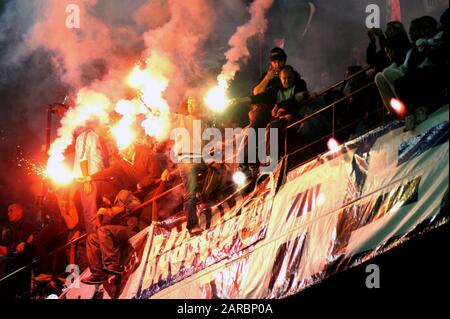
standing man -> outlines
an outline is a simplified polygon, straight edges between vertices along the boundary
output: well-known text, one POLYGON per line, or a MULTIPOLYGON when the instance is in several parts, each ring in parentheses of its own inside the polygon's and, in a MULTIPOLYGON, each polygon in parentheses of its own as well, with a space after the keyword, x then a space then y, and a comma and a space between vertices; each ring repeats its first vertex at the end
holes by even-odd
MULTIPOLYGON (((104 165, 103 152, 99 136, 95 129, 97 126, 95 122, 91 120, 77 137, 75 144, 74 171, 74 177, 79 178, 86 177, 95 173, 103 169, 104 165)), ((95 221, 97 210, 97 202, 98 182, 94 181, 86 181, 81 185, 80 192, 80 197, 83 213, 83 218, 87 234, 94 232, 96 228, 95 221)))
POLYGON ((203 230, 199 225, 199 219, 197 213, 197 202, 196 195, 199 189, 199 182, 198 177, 199 173, 206 171, 208 167, 203 160, 202 147, 203 140, 196 140, 196 136, 195 131, 203 132, 202 128, 206 123, 204 106, 198 97, 189 96, 187 102, 187 107, 188 115, 174 114, 173 119, 173 127, 186 133, 186 135, 178 133, 172 134, 170 138, 174 140, 173 154, 176 158, 177 165, 180 170, 185 192, 184 203, 184 209, 187 219, 187 228, 191 235, 194 236, 201 234, 203 230))

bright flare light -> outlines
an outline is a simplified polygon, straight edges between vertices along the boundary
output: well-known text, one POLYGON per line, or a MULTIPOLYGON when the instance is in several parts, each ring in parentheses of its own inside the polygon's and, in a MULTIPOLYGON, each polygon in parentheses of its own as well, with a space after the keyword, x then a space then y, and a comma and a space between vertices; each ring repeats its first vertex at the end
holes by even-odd
MULTIPOLYGON (((170 129, 170 117, 169 119, 170 110, 167 102, 163 97, 163 93, 166 89, 169 83, 166 77, 155 68, 152 68, 150 64, 146 70, 136 66, 131 73, 127 80, 128 84, 139 91, 139 98, 127 103, 137 104, 137 108, 134 106, 134 111, 130 116, 134 117, 138 114, 143 114, 147 117, 141 124, 144 129, 146 134, 160 140, 166 138, 170 129)), ((119 113, 126 116, 125 112, 120 112, 120 110, 130 109, 130 106, 122 105, 117 105, 115 110, 119 113)), ((126 144, 128 139, 132 137, 128 133, 128 138, 124 135, 123 148, 126 144)))
POLYGON ((327 146, 329 150, 333 153, 338 152, 340 147, 340 146, 336 139, 332 138, 330 138, 327 143, 327 146))
POLYGON ((227 87, 226 82, 222 81, 218 83, 218 85, 210 90, 209 90, 204 99, 206 106, 210 109, 215 112, 221 112, 225 109, 229 102, 229 100, 226 94, 227 87))
POLYGON ((170 127, 170 124, 168 116, 163 114, 156 116, 149 114, 145 120, 141 124, 145 131, 147 135, 152 136, 158 140, 162 140, 166 137, 170 127))
POLYGON ((240 186, 244 185, 246 182, 247 178, 245 174, 241 171, 238 171, 234 173, 232 177, 234 183, 240 186))
POLYGON ((136 135, 132 128, 132 125, 134 121, 133 117, 125 116, 115 126, 111 128, 112 135, 114 136, 119 152, 129 147, 132 143, 136 137, 136 135))
POLYGON ((393 98, 392 98, 390 102, 390 105, 393 110, 399 115, 401 116, 405 115, 406 111, 406 108, 403 102, 402 103, 399 99, 393 98))
POLYGON ((132 87, 136 89, 140 89, 143 88, 150 79, 150 75, 147 70, 143 69, 142 69, 138 66, 136 66, 132 71, 130 75, 127 80, 127 83, 132 87))
POLYGON ((73 176, 71 171, 65 166, 63 162, 62 163, 63 158, 56 156, 49 158, 47 166, 46 173, 54 183, 61 186, 70 184, 73 180, 73 176))
POLYGON ((108 123, 109 119, 108 113, 110 105, 110 100, 104 94, 90 90, 82 89, 77 93, 76 107, 69 109, 61 121, 61 126, 58 130, 58 136, 50 147, 46 170, 46 174, 54 182, 59 185, 67 185, 73 181, 73 177, 71 171, 64 165, 64 153, 68 146, 72 144, 74 132, 80 127, 82 127, 90 120, 94 119, 98 120, 99 126, 108 123))

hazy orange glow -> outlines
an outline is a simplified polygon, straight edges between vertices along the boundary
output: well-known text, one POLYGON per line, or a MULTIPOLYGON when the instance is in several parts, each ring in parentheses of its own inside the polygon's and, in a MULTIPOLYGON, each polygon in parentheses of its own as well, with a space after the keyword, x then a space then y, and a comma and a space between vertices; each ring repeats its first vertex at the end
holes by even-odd
MULTIPOLYGON (((147 135, 154 137, 159 140, 161 140, 167 137, 170 127, 169 115, 170 111, 167 101, 162 96, 169 83, 168 79, 166 78, 159 72, 153 68, 148 67, 143 69, 137 65, 132 71, 130 75, 127 79, 127 83, 133 88, 138 90, 139 97, 132 101, 140 105, 139 109, 135 109, 133 115, 143 114, 147 117, 141 124, 147 135)), ((131 121, 125 121, 128 123, 131 121)))
POLYGON ((406 114, 406 108, 403 102, 398 99, 394 98, 392 98, 390 102, 390 105, 391 107, 398 115, 403 116, 406 114))
POLYGON ((205 105, 210 109, 215 112, 221 112, 225 109, 229 102, 229 100, 227 96, 226 97, 227 83, 226 81, 219 81, 218 85, 209 90, 204 99, 205 105))
POLYGON ((64 158, 60 156, 54 156, 49 158, 49 159, 45 173, 51 180, 55 184, 61 186, 69 184, 73 181, 73 176, 71 171, 63 162, 64 158))
POLYGON ((64 153, 68 146, 73 143, 74 134, 77 129, 86 125, 89 120, 97 120, 99 125, 107 124, 109 120, 108 112, 111 104, 109 100, 105 95, 98 92, 83 89, 77 94, 76 107, 69 109, 61 121, 61 126, 58 130, 58 136, 51 145, 48 153, 49 157, 47 163, 46 174, 57 184, 63 185, 72 182, 73 178, 71 171, 64 165, 64 153))

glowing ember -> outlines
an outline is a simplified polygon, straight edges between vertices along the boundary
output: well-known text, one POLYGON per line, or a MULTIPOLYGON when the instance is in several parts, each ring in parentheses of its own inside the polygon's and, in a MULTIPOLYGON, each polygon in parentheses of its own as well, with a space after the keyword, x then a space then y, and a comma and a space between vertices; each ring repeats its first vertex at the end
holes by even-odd
POLYGON ((234 183, 240 186, 244 185, 247 179, 245 173, 242 172, 242 171, 238 171, 234 173, 232 177, 234 183))
POLYGON ((392 98, 390 102, 390 105, 391 107, 397 114, 402 116, 405 115, 406 111, 406 108, 404 104, 399 99, 393 98, 392 98))
POLYGON ((33 174, 39 176, 44 176, 45 178, 46 173, 46 169, 43 165, 39 163, 35 163, 26 158, 19 156, 20 157, 16 157, 17 162, 17 166, 22 168, 26 171, 28 176, 33 174))
POLYGON ((325 203, 326 199, 325 195, 322 193, 320 193, 317 198, 317 204, 318 206, 322 206, 325 203))
POLYGON ((336 139, 332 138, 330 138, 327 143, 327 146, 329 150, 333 153, 338 152, 340 148, 340 146, 336 139))
POLYGON ((209 91, 204 99, 205 105, 210 109, 215 112, 221 112, 225 109, 229 102, 229 100, 226 95, 226 91, 227 87, 226 82, 222 81, 216 86, 209 91))

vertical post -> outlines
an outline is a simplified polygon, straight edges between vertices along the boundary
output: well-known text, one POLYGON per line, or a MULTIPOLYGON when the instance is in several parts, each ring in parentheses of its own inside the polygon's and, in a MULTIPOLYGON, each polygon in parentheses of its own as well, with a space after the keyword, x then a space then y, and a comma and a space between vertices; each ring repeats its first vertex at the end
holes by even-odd
POLYGON ((332 138, 336 137, 334 136, 335 128, 335 104, 333 104, 332 109, 332 138))
POLYGON ((47 112, 46 129, 46 138, 45 153, 45 157, 47 160, 47 155, 50 147, 51 139, 51 129, 52 115, 53 109, 51 105, 50 104, 47 108, 47 112))
MULTIPOLYGON (((48 159, 48 152, 50 148, 51 140, 51 130, 52 120, 53 106, 48 104, 47 108, 47 112, 46 125, 45 132, 46 138, 45 147, 44 162, 46 163, 48 159)), ((43 204, 46 196, 47 190, 47 185, 46 181, 42 181, 42 192, 39 200, 40 220, 41 226, 44 222, 43 209, 43 204)))

